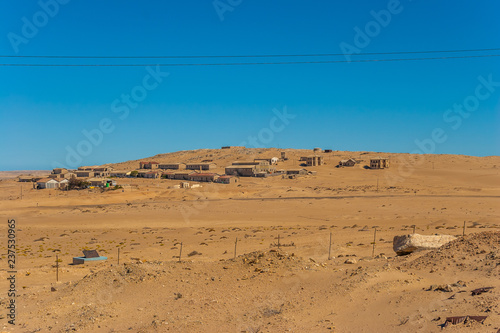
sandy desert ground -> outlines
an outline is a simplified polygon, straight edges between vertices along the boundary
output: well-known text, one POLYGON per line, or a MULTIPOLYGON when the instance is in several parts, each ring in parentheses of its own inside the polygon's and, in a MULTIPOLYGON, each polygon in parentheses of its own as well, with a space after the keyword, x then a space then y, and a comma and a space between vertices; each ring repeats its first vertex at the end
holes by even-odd
MULTIPOLYGON (((31 184, 16 182, 15 173, 0 173, 0 215, 1 219, 0 300, 4 309, 7 304, 7 220, 15 217, 17 230, 17 315, 15 328, 8 324, 7 309, 0 313, 1 324, 5 332, 377 332, 497 332, 500 328, 500 156, 478 157, 455 155, 420 155, 336 151, 324 155, 326 165, 306 168, 318 173, 294 179, 270 178, 241 178, 238 184, 231 185, 202 183, 202 188, 174 189, 179 180, 116 179, 124 190, 33 190, 31 184), (427 235, 439 234, 456 235, 458 239, 437 250, 396 256, 392 248, 393 236, 413 233, 413 225, 416 233, 427 235), (109 260, 85 265, 72 265, 72 257, 80 256, 83 249, 96 249, 109 260), (482 324, 474 322, 442 328, 447 316, 489 316, 482 324), (369 170, 362 167, 374 156, 390 157, 391 167, 385 170, 369 170), (334 168, 339 160, 349 157, 364 159, 362 165, 351 168, 334 168), (471 290, 482 287, 496 287, 488 292, 473 297, 471 290), (56 255, 60 258, 58 283, 56 279, 56 255), (331 259, 328 258, 330 233, 332 238, 331 259), (182 242, 182 261, 177 262, 182 242), (466 236, 462 238, 464 221, 466 236)), ((158 155, 150 159, 162 162, 193 162, 212 158, 219 167, 218 172, 235 160, 279 156, 279 149, 234 149, 207 149, 158 155)), ((287 149, 289 160, 278 164, 278 169, 300 168, 299 158, 313 151, 287 149)), ((111 165, 117 169, 138 168, 138 160, 111 165)))

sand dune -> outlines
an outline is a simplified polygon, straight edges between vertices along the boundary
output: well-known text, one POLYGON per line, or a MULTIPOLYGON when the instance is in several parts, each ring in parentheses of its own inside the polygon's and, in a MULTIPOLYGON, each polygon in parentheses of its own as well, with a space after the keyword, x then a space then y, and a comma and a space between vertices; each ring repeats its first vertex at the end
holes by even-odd
MULTIPOLYGON (((202 183, 198 189, 172 189, 178 180, 117 179, 118 184, 130 184, 130 189, 103 192, 99 190, 62 191, 32 189, 31 184, 17 182, 12 178, 0 180, 0 212, 2 219, 15 218, 17 222, 18 332, 113 332, 284 332, 439 332, 448 316, 477 315, 489 316, 482 324, 473 322, 445 328, 451 332, 496 332, 500 327, 499 236, 500 156, 476 157, 457 155, 424 155, 421 165, 408 164, 409 154, 336 151, 325 155, 326 165, 307 168, 318 173, 290 180, 274 176, 266 179, 243 178, 235 185, 202 183), (440 249, 398 257, 392 250, 392 237, 413 232, 413 225, 419 234, 448 234, 458 236, 458 240, 440 249), (72 257, 81 255, 82 249, 96 249, 109 260, 92 264, 71 265, 72 257), (371 156, 391 157, 391 167, 386 170, 370 170, 363 167, 371 156), (338 161, 350 157, 365 159, 363 164, 351 168, 334 168, 338 161), (488 285, 495 289, 473 297, 470 290, 488 285), (61 258, 59 279, 56 283, 55 254, 61 258), (449 291, 434 290, 430 286, 449 285, 449 291), (332 236, 331 259, 328 258, 330 232, 332 236), (178 263, 182 241, 182 261, 178 263), (462 238, 464 221, 466 237, 462 238)), ((277 156, 282 150, 234 148, 228 150, 206 149, 163 154, 146 159, 161 162, 195 162, 212 158, 218 166, 217 173, 235 160, 277 156)), ((288 169, 300 167, 299 157, 313 151, 286 149, 290 159, 279 163, 278 168, 288 169)), ((0 236, 2 247, 2 277, 6 276, 7 229, 5 223, 0 236)), ((111 165, 117 169, 137 169, 137 160, 111 165)), ((12 331, 5 315, 0 314, 5 331, 12 331)), ((8 290, 7 280, 1 278, 0 290, 8 290)), ((7 299, 5 291, 0 299, 4 306, 7 299)))

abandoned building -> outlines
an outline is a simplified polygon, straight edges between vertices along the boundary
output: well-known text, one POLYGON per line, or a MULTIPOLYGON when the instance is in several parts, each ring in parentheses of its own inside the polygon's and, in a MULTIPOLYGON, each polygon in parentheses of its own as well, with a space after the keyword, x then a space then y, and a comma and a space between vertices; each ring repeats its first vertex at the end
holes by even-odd
POLYGON ((352 167, 356 165, 357 161, 355 159, 351 158, 350 158, 346 160, 341 160, 338 165, 338 167, 352 167))
POLYGON ((39 189, 52 189, 59 188, 59 181, 55 179, 49 178, 45 178, 41 179, 36 182, 38 190, 39 189))
POLYGON ((268 162, 271 165, 276 165, 278 163, 279 159, 276 157, 272 157, 270 158, 258 158, 254 159, 255 162, 262 161, 268 162))
POLYGON ((157 179, 161 177, 161 173, 158 171, 150 171, 143 174, 143 176, 144 178, 157 179))
POLYGON ((92 171, 98 166, 80 166, 79 168, 78 166, 78 171, 92 171))
POLYGON ((19 176, 18 179, 19 182, 33 182, 34 180, 33 176, 19 176))
POLYGON ((108 167, 97 167, 93 169, 95 178, 96 177, 109 177, 111 172, 112 168, 108 167))
POLYGON ((91 186, 98 187, 105 187, 116 186, 116 181, 114 180, 102 178, 91 178, 87 180, 90 184, 91 186))
POLYGON ((211 170, 216 168, 216 164, 214 163, 190 163, 185 166, 187 170, 211 170))
POLYGON ((258 173, 256 164, 249 165, 245 165, 243 164, 241 165, 232 165, 225 168, 225 174, 228 175, 232 175, 246 177, 252 177, 254 176, 258 173))
POLYGON ((219 175, 215 173, 193 173, 189 175, 188 176, 188 180, 192 181, 205 182, 212 182, 216 181, 219 177, 219 175))
POLYGON ((171 173, 173 174, 168 174, 168 178, 170 179, 185 180, 189 180, 189 176, 195 172, 191 171, 185 170, 187 171, 182 171, 171 173))
POLYGON ((305 161, 307 166, 319 166, 324 164, 324 159, 322 156, 314 155, 310 155, 312 156, 301 157, 300 161, 305 161))
POLYGON ((180 170, 185 169, 185 166, 187 166, 183 163, 162 163, 164 164, 159 164, 159 169, 166 170, 180 170))
POLYGON ((131 172, 132 171, 122 170, 114 170, 116 171, 111 171, 110 174, 111 177, 124 178, 130 176, 131 172))
POLYGON ((159 163, 154 161, 150 161, 146 162, 140 162, 140 169, 158 169, 159 163))
POLYGON ((220 176, 216 181, 217 183, 228 184, 232 184, 237 183, 238 179, 238 178, 233 176, 227 175, 222 175, 224 176, 220 176))
POLYGON ((232 165, 225 168, 225 175, 235 175, 245 177, 263 176, 265 174, 269 174, 274 173, 276 169, 270 165, 270 163, 266 160, 256 160, 252 161, 236 161, 232 163, 232 165))
POLYGON ((76 173, 76 177, 81 178, 85 178, 94 177, 94 173, 93 171, 81 170, 77 170, 76 173))
POLYGON ((370 161, 370 168, 373 169, 381 169, 388 168, 389 166, 389 159, 387 158, 383 158, 379 157, 377 158, 371 158, 370 161))
POLYGON ((54 168, 52 172, 52 174, 63 174, 68 173, 68 170, 64 168, 54 168))
POLYGON ((305 169, 289 169, 291 170, 286 170, 286 174, 289 175, 307 175, 308 171, 305 169))

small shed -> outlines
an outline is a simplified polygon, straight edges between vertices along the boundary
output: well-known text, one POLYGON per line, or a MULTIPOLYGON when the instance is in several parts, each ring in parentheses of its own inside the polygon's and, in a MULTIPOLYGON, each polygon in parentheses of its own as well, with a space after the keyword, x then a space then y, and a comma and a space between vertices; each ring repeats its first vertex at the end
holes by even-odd
POLYGON ((82 251, 84 255, 85 256, 79 257, 74 257, 73 260, 73 265, 84 264, 87 262, 98 261, 103 260, 107 260, 107 257, 101 256, 100 257, 96 250, 84 250, 82 251))

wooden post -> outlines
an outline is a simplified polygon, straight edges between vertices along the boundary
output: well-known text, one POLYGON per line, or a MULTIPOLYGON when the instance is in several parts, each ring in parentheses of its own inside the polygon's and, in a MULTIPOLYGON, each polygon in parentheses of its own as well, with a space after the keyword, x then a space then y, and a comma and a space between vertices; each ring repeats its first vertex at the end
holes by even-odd
POLYGON ((237 248, 237 244, 238 240, 236 236, 235 244, 234 255, 234 260, 236 258, 237 248))
POLYGON ((21 184, 21 192, 20 197, 22 201, 23 195, 23 188, 21 184))
POLYGON ((374 237, 373 246, 372 253, 372 257, 374 257, 375 246, 376 240, 376 231, 377 231, 375 227, 374 232, 374 237))
POLYGON ((377 176, 377 193, 379 190, 379 179, 377 176))
POLYGON ((180 247, 179 260, 180 263, 181 261, 181 257, 183 244, 181 241, 180 247))
POLYGON ((59 263, 58 256, 56 253, 56 282, 58 282, 58 273, 59 263))
POLYGON ((118 246, 118 266, 120 263, 120 249, 118 246))
POLYGON ((280 247, 280 235, 278 235, 278 243, 277 246, 279 250, 280 247))
POLYGON ((413 234, 415 234, 416 225, 413 225, 413 234))
POLYGON ((466 222, 467 221, 464 221, 463 228, 463 238, 465 236, 466 222))
POLYGON ((332 237, 332 233, 330 232, 329 242, 329 246, 328 259, 329 261, 331 258, 331 253, 332 237))

